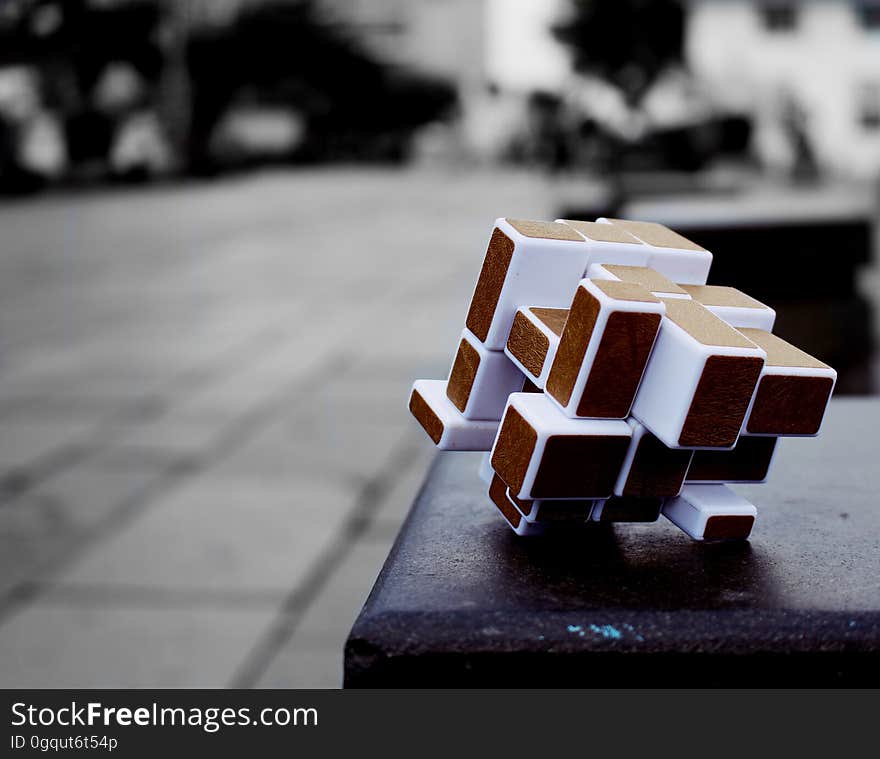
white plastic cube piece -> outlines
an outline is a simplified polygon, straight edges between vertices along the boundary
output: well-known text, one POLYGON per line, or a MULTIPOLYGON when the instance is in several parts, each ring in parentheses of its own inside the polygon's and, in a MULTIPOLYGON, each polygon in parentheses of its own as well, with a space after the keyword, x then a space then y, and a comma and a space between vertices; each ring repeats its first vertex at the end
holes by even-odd
POLYGON ((567 416, 545 394, 515 393, 510 396, 492 451, 491 467, 508 485, 512 494, 520 500, 562 499, 566 500, 603 498, 611 495, 631 437, 630 426, 623 420, 599 419, 575 419, 567 416))
POLYGON ((749 536, 757 514, 755 506, 723 485, 686 485, 679 496, 668 500, 663 504, 662 514, 695 540, 744 540, 749 536))
POLYGON ((556 308, 566 308, 587 265, 588 248, 583 238, 567 225, 554 222, 527 221, 499 218, 496 222, 473 295, 465 325, 491 350, 503 350, 517 309, 536 304, 556 308))
POLYGON ((521 391, 523 383, 522 371, 502 352, 489 350, 466 328, 462 333, 447 385, 447 396, 467 420, 500 420, 509 393, 521 391))
POLYGON ((663 498, 613 497, 596 502, 591 513, 591 520, 595 522, 614 523, 625 522, 634 523, 655 522, 659 518, 664 501, 663 498))
POLYGON ((488 492, 489 499, 496 507, 507 523, 516 534, 522 536, 541 535, 544 531, 544 525, 528 521, 507 496, 507 486, 499 476, 495 475, 489 485, 488 492))
POLYGON ((408 408, 440 450, 485 451, 490 450, 499 425, 499 421, 479 420, 469 420, 464 417, 446 396, 446 380, 417 380, 412 387, 408 408))
POLYGON ((583 279, 577 288, 546 383, 546 391, 567 415, 573 417, 623 419, 628 415, 666 308, 662 301, 637 284, 616 281, 583 279))
POLYGON ((480 478, 486 485, 490 484, 495 474, 491 467, 491 453, 488 451, 482 455, 478 472, 480 478))
POLYGON ((703 284, 707 281, 712 261, 712 254, 701 246, 661 224, 650 222, 600 218, 598 222, 611 224, 631 234, 650 248, 650 254, 646 265, 658 271, 677 283, 703 284))
POLYGON ((568 315, 568 309, 528 307, 519 309, 514 319, 504 352, 511 362, 537 387, 543 389, 568 315))
POLYGON ((588 277, 595 280, 604 280, 630 282, 641 286, 656 296, 672 298, 691 298, 687 291, 659 272, 646 266, 632 266, 613 264, 600 264, 592 263, 588 270, 588 277))
MULTIPOLYGON (((639 266, 647 265, 651 252, 649 247, 627 231, 611 225, 594 222, 562 219, 556 220, 568 225, 578 232, 587 243, 589 250, 589 256, 588 263, 606 263, 639 266)), ((583 275, 587 276, 585 267, 583 275)))
POLYGON ((693 300, 665 299, 666 313, 632 408, 632 414, 669 448, 732 448, 736 442, 766 357, 764 350, 693 300))
POLYGON ((776 314, 773 309, 733 287, 713 285, 685 285, 681 287, 695 300, 735 328, 754 328, 772 331, 775 321, 776 314))
POLYGON ((667 447, 641 423, 631 417, 626 420, 632 431, 631 441, 614 489, 614 495, 635 499, 672 497, 679 493, 684 483, 694 452, 688 449, 676 449, 667 447))
POLYGON ((740 331, 749 339, 766 351, 767 357, 741 433, 747 435, 789 436, 810 437, 818 435, 837 377, 836 371, 831 367, 769 332, 762 330, 745 328, 740 331))
POLYGON ((778 437, 740 435, 735 448, 731 450, 701 450, 693 452, 693 458, 685 480, 685 484, 761 483, 766 481, 777 447, 778 437))
POLYGON ((584 524, 589 521, 595 501, 591 499, 569 500, 520 500, 507 489, 507 496, 527 521, 550 525, 558 525, 575 526, 584 524))

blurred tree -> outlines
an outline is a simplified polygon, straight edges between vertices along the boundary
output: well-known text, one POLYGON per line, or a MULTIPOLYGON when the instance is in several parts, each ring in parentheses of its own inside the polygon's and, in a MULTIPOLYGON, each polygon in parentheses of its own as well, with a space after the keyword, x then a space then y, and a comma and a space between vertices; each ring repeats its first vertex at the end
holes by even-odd
MULTIPOLYGON (((570 13, 567 19, 553 27, 554 36, 571 50, 573 67, 576 72, 608 83, 621 94, 625 108, 623 121, 617 120, 627 129, 610 129, 600 121, 589 137, 595 145, 596 164, 604 171, 615 195, 622 196, 624 192, 621 176, 627 169, 672 169, 692 172, 703 168, 720 144, 720 125, 707 117, 682 119, 679 123, 658 124, 652 120, 648 96, 657 92, 655 85, 679 86, 687 83, 684 56, 685 13, 681 0, 570 0, 570 13), (685 74, 675 80, 675 69, 681 70, 685 74)), ((596 114, 586 114, 587 120, 596 114)))
POLYGON ((192 115, 188 153, 193 171, 211 170, 210 135, 225 111, 242 96, 253 102, 295 108, 306 124, 306 140, 300 156, 314 160, 341 157, 403 159, 413 130, 440 117, 455 105, 455 92, 448 83, 386 65, 368 53, 342 26, 325 18, 314 0, 274 1, 243 8, 232 27, 194 32, 186 50, 192 90, 192 115))
POLYGON ((594 75, 615 85, 620 89, 631 107, 636 107, 651 85, 670 64, 682 63, 683 57, 684 14, 680 1, 670 0, 571 0, 572 12, 570 18, 553 29, 555 36, 572 50, 574 69, 580 73, 594 75))

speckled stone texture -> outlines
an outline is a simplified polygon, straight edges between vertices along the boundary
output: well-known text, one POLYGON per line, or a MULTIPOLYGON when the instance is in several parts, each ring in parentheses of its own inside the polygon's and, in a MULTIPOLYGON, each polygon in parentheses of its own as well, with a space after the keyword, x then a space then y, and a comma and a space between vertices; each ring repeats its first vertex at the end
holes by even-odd
POLYGON ((425 686, 734 686, 877 685, 880 675, 880 493, 875 432, 880 424, 880 400, 840 399, 832 402, 821 438, 782 439, 769 484, 733 487, 758 505, 758 518, 749 543, 712 545, 693 542, 669 523, 605 526, 558 538, 517 538, 485 499, 485 487, 476 476, 479 454, 440 454, 346 645, 345 674, 346 687, 425 686))

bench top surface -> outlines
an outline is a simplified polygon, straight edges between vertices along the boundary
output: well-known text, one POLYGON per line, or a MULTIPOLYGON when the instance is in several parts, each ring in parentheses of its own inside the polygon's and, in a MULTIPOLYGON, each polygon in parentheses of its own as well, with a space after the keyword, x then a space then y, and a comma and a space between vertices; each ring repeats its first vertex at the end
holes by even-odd
MULTIPOLYGON (((486 500, 485 487, 476 474, 481 454, 440 453, 351 636, 363 650, 412 656, 455 652, 623 652, 779 652, 833 650, 880 652, 880 399, 834 399, 819 437, 781 439, 767 484, 732 487, 758 506, 758 517, 749 543, 707 544, 694 542, 663 518, 654 524, 603 526, 561 537, 518 538, 486 500)), ((349 651, 347 669, 366 665, 349 651)))

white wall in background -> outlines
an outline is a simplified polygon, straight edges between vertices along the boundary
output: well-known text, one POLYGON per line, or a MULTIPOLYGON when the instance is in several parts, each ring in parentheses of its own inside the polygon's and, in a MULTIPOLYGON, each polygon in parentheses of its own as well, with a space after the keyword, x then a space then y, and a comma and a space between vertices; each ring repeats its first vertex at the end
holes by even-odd
POLYGON ((488 0, 486 5, 487 55, 487 73, 489 80, 506 89, 521 91, 540 89, 559 91, 570 72, 570 60, 566 50, 552 37, 550 26, 563 17, 567 6, 567 0, 488 0))
POLYGON ((784 161, 786 146, 777 126, 784 94, 791 93, 809 116, 809 133, 821 164, 850 175, 873 176, 880 172, 880 127, 868 128, 862 123, 861 114, 871 100, 876 99, 880 119, 880 33, 862 27, 851 2, 828 0, 796 3, 797 24, 789 30, 771 32, 763 22, 760 3, 753 0, 691 0, 686 42, 687 58, 694 73, 725 103, 757 114, 756 146, 765 159, 784 161))

